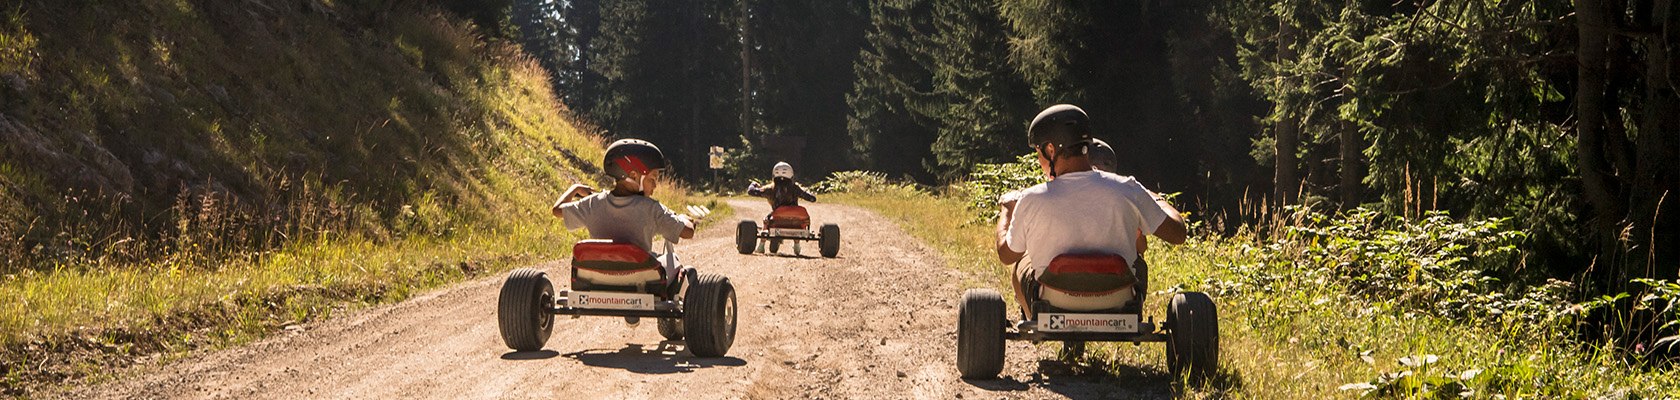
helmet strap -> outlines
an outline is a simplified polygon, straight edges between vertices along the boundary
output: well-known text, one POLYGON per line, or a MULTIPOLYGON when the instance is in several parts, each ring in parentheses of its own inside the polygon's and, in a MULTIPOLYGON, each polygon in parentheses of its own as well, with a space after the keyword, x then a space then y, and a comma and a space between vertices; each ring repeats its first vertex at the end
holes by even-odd
POLYGON ((1057 176, 1056 168, 1056 158, 1049 154, 1047 150, 1050 146, 1055 146, 1051 143, 1046 143, 1037 148, 1040 157, 1047 159, 1049 168, 1047 172, 1052 179, 1057 176))
POLYGON ((623 189, 616 187, 612 191, 614 195, 624 196, 629 195, 645 195, 645 180, 648 175, 644 174, 639 177, 627 177, 619 179, 620 182, 628 181, 634 183, 635 185, 633 189, 623 189))

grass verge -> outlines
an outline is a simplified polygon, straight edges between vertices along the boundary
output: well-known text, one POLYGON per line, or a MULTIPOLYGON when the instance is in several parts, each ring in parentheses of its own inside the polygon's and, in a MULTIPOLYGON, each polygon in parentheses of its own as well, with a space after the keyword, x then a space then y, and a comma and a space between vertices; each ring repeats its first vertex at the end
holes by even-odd
MULTIPOLYGON (((546 203, 504 229, 463 231, 448 238, 417 238, 385 243, 354 239, 292 245, 249 261, 231 263, 213 271, 188 270, 163 266, 109 266, 12 275, 0 283, 0 298, 19 299, 0 306, 0 326, 4 327, 6 374, 0 380, 9 394, 18 395, 42 385, 86 377, 102 379, 117 367, 180 356, 191 350, 239 345, 291 326, 326 318, 342 311, 404 300, 413 295, 467 279, 496 275, 513 268, 569 256, 571 243, 584 237, 584 231, 568 231, 546 214, 546 203)), ((713 221, 727 220, 733 211, 717 199, 689 195, 682 187, 670 183, 656 197, 670 205, 702 204, 714 208, 713 221)))
MULTIPOLYGON (((603 139, 574 124, 552 90, 548 73, 509 42, 487 37, 476 26, 424 3, 318 2, 280 7, 263 2, 138 0, 100 3, 34 1, 0 9, 0 395, 27 395, 40 386, 95 377, 134 362, 175 357, 188 350, 244 343, 279 329, 366 305, 397 301, 446 284, 565 255, 580 232, 565 232, 547 213, 548 204, 572 181, 598 184, 603 139)), ((709 201, 667 184, 656 197, 672 206, 709 201)))
MULTIPOLYGON (((1220 360, 1223 372, 1210 386, 1189 388, 1178 393, 1185 398, 1315 399, 1327 398, 1502 398, 1680 398, 1680 375, 1676 371, 1635 367, 1608 352, 1557 339, 1559 332, 1533 332, 1486 321, 1450 320, 1388 307, 1350 295, 1337 284, 1304 268, 1258 290, 1231 290, 1230 286, 1262 261, 1259 252, 1268 251, 1249 237, 1223 238, 1200 235, 1181 246, 1154 246, 1148 256, 1152 270, 1148 312, 1159 317, 1171 292, 1181 290, 1209 292, 1218 304, 1220 316, 1220 360)), ((990 287, 1009 294, 1007 269, 994 260, 992 226, 973 224, 965 200, 900 187, 881 190, 827 195, 835 201, 866 207, 899 223, 905 230, 944 254, 950 267, 971 273, 964 287, 990 287)), ((1081 364, 1107 375, 1165 375, 1164 350, 1157 345, 1104 344, 1091 347, 1081 364)))

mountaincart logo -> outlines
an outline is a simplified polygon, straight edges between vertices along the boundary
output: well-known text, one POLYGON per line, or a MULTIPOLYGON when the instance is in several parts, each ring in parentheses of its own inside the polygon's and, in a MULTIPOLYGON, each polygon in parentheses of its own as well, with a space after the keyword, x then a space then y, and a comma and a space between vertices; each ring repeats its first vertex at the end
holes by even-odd
POLYGON ((1069 314, 1053 313, 1044 315, 1045 319, 1044 331, 1087 332, 1123 332, 1136 329, 1135 316, 1121 315, 1079 314, 1069 314))
POLYGON ((638 296, 634 297, 628 296, 624 297, 614 296, 592 296, 588 293, 579 293, 576 295, 577 301, 577 305, 581 307, 590 307, 632 308, 637 309, 647 308, 648 304, 645 298, 638 296))

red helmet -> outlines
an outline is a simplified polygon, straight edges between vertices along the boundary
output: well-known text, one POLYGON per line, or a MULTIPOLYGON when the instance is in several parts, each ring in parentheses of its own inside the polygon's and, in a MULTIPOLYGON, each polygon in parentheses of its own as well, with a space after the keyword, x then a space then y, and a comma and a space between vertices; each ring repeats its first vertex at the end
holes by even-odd
POLYGON ((630 177, 632 173, 646 173, 656 170, 661 170, 667 168, 667 161, 658 147, 649 142, 636 139, 621 139, 608 146, 603 164, 604 172, 615 179, 625 179, 630 177))

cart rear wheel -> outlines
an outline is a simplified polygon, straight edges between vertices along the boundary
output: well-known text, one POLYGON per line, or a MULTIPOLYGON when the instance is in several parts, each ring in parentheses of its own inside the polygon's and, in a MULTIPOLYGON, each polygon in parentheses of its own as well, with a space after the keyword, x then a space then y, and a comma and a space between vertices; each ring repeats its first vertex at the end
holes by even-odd
POLYGON ((834 224, 823 224, 820 229, 820 252, 823 258, 832 258, 836 257, 840 248, 840 229, 838 225, 834 224))
POLYGON ((554 296, 552 285, 544 272, 528 268, 524 268, 512 272, 502 286, 498 301, 498 318, 500 332, 505 344, 512 349, 520 351, 533 351, 541 349, 551 334, 553 323, 553 314, 548 311, 553 303, 554 296))
POLYGON ((1198 292, 1185 292, 1174 295, 1168 306, 1166 323, 1169 328, 1166 347, 1168 367, 1175 376, 1195 384, 1203 383, 1214 374, 1218 366, 1218 323, 1215 305, 1206 294, 1198 292))
POLYGON ((732 345, 736 329, 736 299, 734 289, 728 278, 714 274, 701 274, 689 289, 684 302, 684 314, 682 321, 683 332, 687 337, 687 346, 694 355, 701 357, 723 357, 732 345))
POLYGON ((993 379, 1002 371, 1004 356, 1005 305, 1001 296, 995 290, 985 289, 969 289, 964 295, 964 299, 959 310, 959 328, 957 344, 957 366, 962 377, 968 379, 993 379))
POLYGON ((758 227, 756 221, 747 220, 743 220, 738 223, 737 234, 737 249, 740 254, 751 254, 754 250, 757 239, 758 227))

